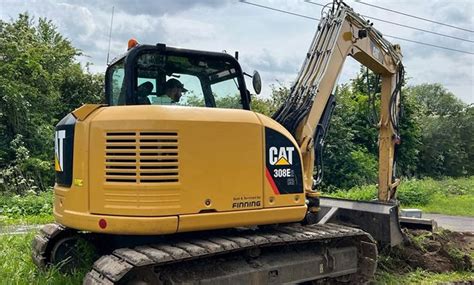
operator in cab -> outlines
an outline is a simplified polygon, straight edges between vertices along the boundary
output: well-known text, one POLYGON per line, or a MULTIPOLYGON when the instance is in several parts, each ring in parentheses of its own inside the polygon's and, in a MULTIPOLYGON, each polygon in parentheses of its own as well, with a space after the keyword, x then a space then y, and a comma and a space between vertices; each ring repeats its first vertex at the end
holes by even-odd
POLYGON ((166 82, 165 87, 165 93, 164 95, 168 96, 171 100, 172 104, 174 104, 178 103, 183 94, 184 93, 188 91, 180 81, 176 79, 172 78, 166 82))

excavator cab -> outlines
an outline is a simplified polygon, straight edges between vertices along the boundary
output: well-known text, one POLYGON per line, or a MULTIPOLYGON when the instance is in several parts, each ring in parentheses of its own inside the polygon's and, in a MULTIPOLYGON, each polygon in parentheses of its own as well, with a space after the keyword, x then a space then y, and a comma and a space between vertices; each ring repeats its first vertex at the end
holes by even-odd
POLYGON ((129 49, 127 53, 114 60, 109 66, 106 72, 106 101, 109 106, 128 105, 172 105, 215 108, 249 109, 250 94, 247 90, 240 65, 235 58, 228 54, 224 53, 190 50, 168 47, 164 44, 150 45, 136 45, 129 49), (182 94, 181 98, 172 98, 169 91, 170 87, 180 87, 182 94))

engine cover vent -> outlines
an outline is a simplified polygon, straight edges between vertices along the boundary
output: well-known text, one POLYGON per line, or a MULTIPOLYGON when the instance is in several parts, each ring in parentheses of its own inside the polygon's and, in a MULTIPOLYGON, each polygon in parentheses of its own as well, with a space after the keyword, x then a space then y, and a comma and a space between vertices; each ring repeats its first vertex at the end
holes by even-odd
POLYGON ((177 132, 107 132, 105 144, 105 182, 126 183, 160 183, 179 182, 179 144, 177 132))

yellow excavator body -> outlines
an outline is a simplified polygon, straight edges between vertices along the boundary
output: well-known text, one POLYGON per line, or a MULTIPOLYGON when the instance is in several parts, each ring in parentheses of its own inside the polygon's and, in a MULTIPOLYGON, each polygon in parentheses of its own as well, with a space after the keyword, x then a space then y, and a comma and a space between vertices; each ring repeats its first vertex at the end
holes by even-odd
MULTIPOLYGON (((298 76, 285 101, 271 118, 250 110, 251 98, 238 59, 228 54, 168 47, 164 44, 142 45, 132 40, 126 53, 110 63, 105 74, 105 105, 85 105, 70 113, 57 124, 55 135, 55 165, 56 175, 54 213, 56 223, 45 225, 33 241, 32 261, 40 267, 56 264, 73 271, 82 257, 77 245, 83 241, 96 247, 101 255, 84 278, 84 284, 291 284, 312 281, 364 283, 372 278, 376 270, 377 248, 374 238, 382 244, 393 245, 400 243, 403 238, 398 220, 397 187, 395 150, 399 141, 400 92, 404 75, 399 46, 391 44, 369 23, 340 0, 335 0, 321 21, 298 76), (320 198, 318 187, 322 177, 322 157, 324 141, 335 104, 333 90, 347 55, 351 56, 382 77, 379 129, 379 183, 378 204, 320 198)), ((254 73, 252 81, 257 94, 261 88, 260 75, 254 73)))
POLYGON ((154 235, 232 227, 293 222, 302 220, 307 210, 302 184, 301 156, 297 143, 285 129, 268 117, 247 110, 170 106, 124 106, 92 108, 87 105, 72 113, 80 114, 82 108, 90 108, 90 115, 75 122, 72 187, 55 186, 54 216, 58 222, 66 226, 101 233, 154 235), (290 193, 280 193, 274 181, 280 178, 267 174, 268 150, 275 145, 266 146, 265 133, 271 130, 286 140, 287 145, 277 147, 290 147, 294 149, 287 158, 287 152, 271 154, 276 162, 273 170, 283 176, 287 172, 297 173, 291 179, 301 187, 290 193))

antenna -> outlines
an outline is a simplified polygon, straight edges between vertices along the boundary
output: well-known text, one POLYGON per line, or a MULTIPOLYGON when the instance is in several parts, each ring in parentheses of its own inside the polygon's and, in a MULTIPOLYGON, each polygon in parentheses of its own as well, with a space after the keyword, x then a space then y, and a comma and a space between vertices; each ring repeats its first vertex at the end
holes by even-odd
POLYGON ((112 29, 113 25, 114 9, 114 5, 112 8, 111 20, 109 34, 108 50, 107 53, 107 61, 106 63, 108 66, 109 62, 109 56, 111 43, 112 29))

